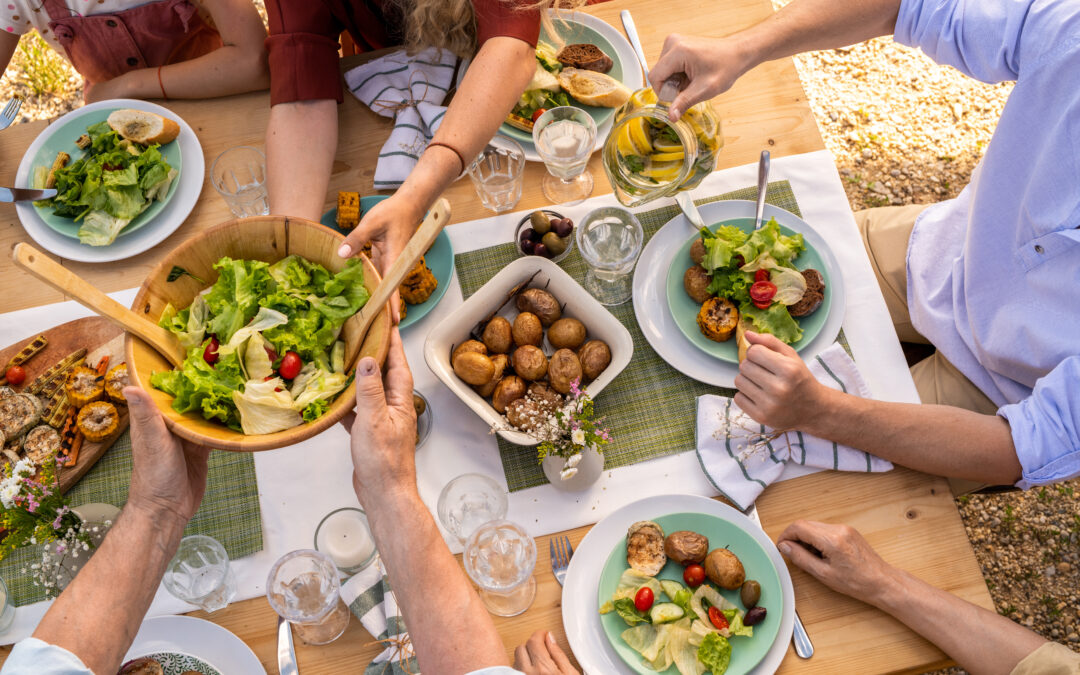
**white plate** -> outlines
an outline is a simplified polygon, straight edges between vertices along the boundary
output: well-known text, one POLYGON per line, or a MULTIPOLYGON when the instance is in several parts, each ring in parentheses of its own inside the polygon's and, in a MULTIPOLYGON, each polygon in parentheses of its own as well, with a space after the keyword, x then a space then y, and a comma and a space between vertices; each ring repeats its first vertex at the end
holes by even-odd
POLYGON ((772 673, 778 668, 786 653, 792 634, 794 619, 794 596, 791 578, 785 562, 769 537, 742 513, 715 500, 694 495, 661 495, 634 502, 615 511, 595 525, 580 543, 571 559, 562 594, 562 617, 569 644, 584 672, 591 675, 633 674, 613 648, 604 632, 597 606, 597 591, 604 566, 612 550, 625 536, 629 524, 668 513, 695 512, 716 516, 737 525, 755 539, 764 549, 776 568, 782 588, 783 608, 780 629, 771 648, 759 664, 750 672, 754 675, 772 673))
POLYGON ((205 620, 187 616, 163 616, 144 620, 131 646, 122 662, 159 652, 178 652, 195 656, 227 675, 266 675, 266 671, 252 650, 235 635, 221 626, 205 620))
MULTIPOLYGON (((629 364, 633 353, 633 340, 627 328, 567 273, 550 260, 537 256, 522 256, 507 265, 479 289, 446 319, 431 329, 424 345, 424 358, 430 370, 456 395, 490 426, 505 426, 505 421, 490 403, 454 373, 450 360, 451 347, 470 339, 470 330, 504 303, 507 304, 499 313, 510 321, 517 313, 514 303, 506 302, 510 290, 532 277, 529 287, 547 288, 563 306, 563 316, 577 318, 585 325, 588 339, 599 339, 607 343, 611 352, 611 363, 583 389, 594 398, 629 364)), ((497 432, 506 440, 517 445, 535 445, 537 440, 523 432, 503 429, 497 432)), ((545 337, 544 350, 548 357, 554 351, 545 337)))
MULTIPOLYGON (((612 44, 624 69, 623 84, 633 92, 644 87, 644 78, 632 47, 622 33, 605 21, 594 16, 583 12, 564 13, 560 14, 548 9, 556 26, 564 17, 569 23, 578 22, 598 32, 612 44)), ((602 149, 613 124, 614 115, 610 115, 597 129, 596 142, 593 152, 602 149)), ((527 161, 542 162, 533 144, 514 139, 522 145, 527 161)), ((458 70, 457 85, 459 87, 470 61, 465 59, 458 70)))
MULTIPOLYGON (((38 214, 31 202, 15 203, 18 217, 27 233, 39 246, 56 255, 78 262, 109 262, 129 258, 150 249, 171 235, 187 218, 198 199, 202 189, 205 172, 203 152, 198 140, 190 126, 174 112, 156 104, 135 100, 115 99, 90 104, 69 113, 62 118, 66 122, 102 108, 128 107, 156 113, 176 121, 181 129, 178 139, 183 160, 178 186, 173 196, 152 221, 135 232, 119 238, 110 246, 94 247, 82 244, 51 229, 38 214)), ((58 124, 48 126, 34 141, 22 158, 16 176, 16 185, 29 186, 32 167, 32 160, 58 124)))
MULTIPOLYGON (((671 261, 695 230, 681 213, 657 231, 644 248, 638 262, 633 281, 633 299, 636 318, 647 341, 663 360, 686 376, 714 386, 733 388, 739 366, 712 357, 699 349, 682 333, 667 307, 666 280, 671 261)), ((783 209, 766 203, 763 218, 776 218, 779 224, 804 235, 806 242, 817 250, 826 264, 832 298, 829 315, 819 334, 798 353, 807 362, 834 342, 843 321, 846 303, 842 274, 834 255, 822 236, 802 219, 783 209)), ((726 200, 698 206, 706 226, 726 219, 753 217, 756 203, 742 200, 726 200)))

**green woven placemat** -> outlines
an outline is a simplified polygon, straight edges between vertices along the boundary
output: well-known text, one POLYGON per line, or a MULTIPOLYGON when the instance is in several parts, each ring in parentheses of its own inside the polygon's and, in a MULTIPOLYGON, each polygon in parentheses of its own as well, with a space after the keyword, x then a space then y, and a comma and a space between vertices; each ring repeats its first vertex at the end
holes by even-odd
MULTIPOLYGON (((689 378, 672 368, 656 354, 638 327, 632 301, 608 309, 629 331, 633 339, 634 353, 631 362, 604 390, 596 401, 597 415, 606 416, 605 425, 611 429, 615 441, 604 448, 605 468, 610 469, 693 449, 695 441, 695 398, 705 394, 734 395, 734 390, 714 387, 689 378)), ((506 265, 519 256, 513 242, 491 247, 457 255, 455 261, 463 296, 466 300, 506 265)), ((499 437, 498 443, 505 475, 510 492, 545 484, 546 479, 538 463, 535 448, 510 444, 499 437)), ((680 213, 677 206, 671 205, 636 214, 644 229, 645 243, 666 223, 680 213)), ((801 216, 790 183, 785 180, 768 184, 767 202, 801 216)), ((580 283, 584 278, 586 266, 576 248, 560 264, 561 268, 580 283)), ((757 198, 757 187, 748 187, 715 197, 697 200, 698 204, 734 199, 753 200, 757 198)))
MULTIPOLYGON (((215 451, 210 454, 206 491, 201 506, 185 530, 184 535, 199 534, 211 536, 223 544, 232 560, 263 550, 261 519, 253 457, 251 453, 215 451)), ((132 465, 130 434, 125 432, 94 466, 67 494, 73 506, 91 503, 105 503, 122 507, 127 501, 132 465)), ((28 546, 17 550, 0 562, 0 575, 6 583, 12 600, 17 607, 47 599, 44 590, 32 584, 29 566, 41 559, 41 546, 28 546)))

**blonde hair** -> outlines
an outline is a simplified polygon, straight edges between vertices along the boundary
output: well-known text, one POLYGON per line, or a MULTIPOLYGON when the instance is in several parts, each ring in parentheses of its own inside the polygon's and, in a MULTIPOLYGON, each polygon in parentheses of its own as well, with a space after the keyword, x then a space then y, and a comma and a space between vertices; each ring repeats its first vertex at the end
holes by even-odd
MULTIPOLYGON (((477 49, 477 32, 475 15, 471 0, 397 0, 404 22, 404 43, 410 54, 431 46, 450 51, 462 58, 474 56, 477 49)), ((573 10, 586 4, 586 0, 541 0, 530 4, 520 4, 522 10, 541 9, 542 23, 552 34, 551 20, 545 10, 551 8, 558 10, 573 10)), ((516 0, 499 0, 508 3, 516 0)))

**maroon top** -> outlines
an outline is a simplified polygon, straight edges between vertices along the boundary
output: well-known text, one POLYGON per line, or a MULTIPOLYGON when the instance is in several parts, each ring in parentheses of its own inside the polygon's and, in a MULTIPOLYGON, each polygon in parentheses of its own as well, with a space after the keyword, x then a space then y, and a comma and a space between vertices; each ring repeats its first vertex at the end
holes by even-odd
MULTIPOLYGON (((391 0, 266 0, 270 34, 266 41, 271 77, 271 105, 295 101, 329 99, 343 100, 342 80, 338 66, 339 34, 347 29, 360 50, 370 51, 402 44, 399 26, 403 21, 391 0)), ((538 10, 519 10, 515 7, 523 0, 473 0, 479 46, 492 37, 505 36, 517 38, 535 46, 539 36, 540 19, 538 10)))

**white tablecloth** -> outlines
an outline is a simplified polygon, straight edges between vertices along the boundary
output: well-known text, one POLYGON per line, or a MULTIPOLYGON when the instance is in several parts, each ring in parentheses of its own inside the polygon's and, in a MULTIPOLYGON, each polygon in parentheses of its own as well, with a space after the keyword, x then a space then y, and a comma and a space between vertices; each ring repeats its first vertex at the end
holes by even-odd
MULTIPOLYGON (((773 160, 771 179, 789 179, 804 218, 827 239, 843 271, 847 300, 844 329, 855 358, 876 399, 917 403, 918 397, 858 233, 831 154, 821 151, 773 160)), ((332 509, 357 504, 349 479, 351 471, 346 431, 338 427, 293 447, 255 454, 265 550, 234 562, 239 588, 236 601, 263 595, 266 573, 274 561, 289 550, 313 547, 314 530, 322 517, 332 509)), ((417 453, 419 493, 433 511, 440 490, 449 478, 467 472, 485 473, 505 484, 497 446, 486 424, 444 387, 426 367, 422 354, 426 330, 450 314, 463 302, 456 275, 442 301, 429 315, 403 332, 416 387, 428 398, 434 414, 433 430, 417 453)), ((682 453, 604 472, 600 480, 584 493, 563 493, 547 485, 511 493, 508 516, 537 536, 594 523, 625 503, 653 495, 675 493, 716 496, 700 469, 694 454, 682 453)), ((91 314, 73 301, 0 315, 0 345, 7 345, 63 322, 91 314)), ((456 253, 511 241, 520 212, 454 225, 447 230, 456 253)), ((756 184, 756 164, 716 172, 692 193, 697 199, 756 184)), ((18 609, 14 626, 0 637, 0 644, 9 644, 30 634, 50 603, 43 602, 18 609)), ((181 613, 193 609, 160 588, 147 616, 181 613)), ((618 204, 609 194, 560 211, 577 221, 594 208, 618 204)), ((111 294, 122 304, 131 305, 134 289, 111 294)), ((810 472, 806 468, 791 466, 782 479, 810 472)), ((640 210, 657 208, 655 202, 640 210)))

